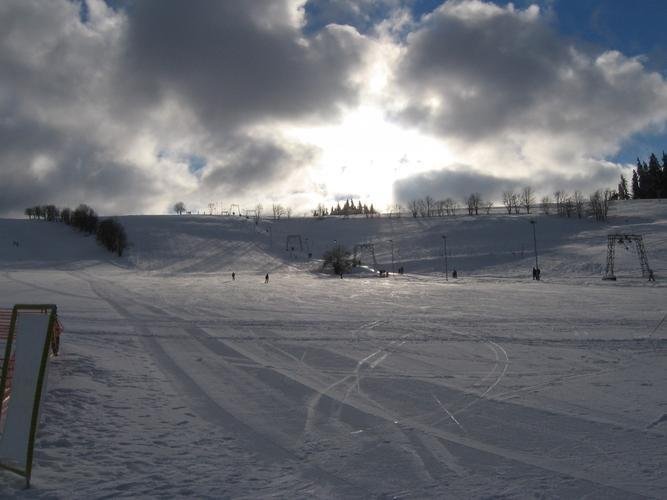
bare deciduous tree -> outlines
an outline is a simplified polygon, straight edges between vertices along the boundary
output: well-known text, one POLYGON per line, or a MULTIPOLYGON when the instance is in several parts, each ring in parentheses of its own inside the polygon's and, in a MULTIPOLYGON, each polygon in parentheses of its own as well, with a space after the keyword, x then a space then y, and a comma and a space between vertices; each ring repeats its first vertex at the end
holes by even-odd
MULTIPOLYGON (((556 208, 556 212, 560 217, 568 216, 568 200, 570 197, 568 193, 564 191, 558 190, 554 192, 554 197, 556 208)), ((570 202, 571 205, 571 199, 570 202)))
POLYGON ((185 212, 186 208, 184 203, 182 202, 177 202, 173 207, 173 211, 179 215, 182 215, 183 212, 185 212))
POLYGON ((61 210, 61 221, 68 225, 70 224, 71 213, 71 209, 67 207, 66 207, 61 210))
POLYGON ((408 207, 413 218, 417 217, 419 213, 419 200, 412 200, 408 203, 408 207))
POLYGON ((426 217, 428 213, 426 201, 422 199, 418 200, 417 200, 419 215, 422 217, 426 217))
POLYGON ((597 221, 605 221, 607 217, 609 202, 612 197, 613 192, 609 189, 603 190, 605 191, 597 190, 589 196, 590 202, 590 206, 593 213, 597 221))
POLYGON ((574 213, 574 203, 572 198, 573 197, 568 194, 564 198, 563 202, 563 206, 564 212, 566 217, 570 218, 574 213))
POLYGON ((535 202, 532 187, 526 186, 522 189, 521 196, 521 202, 522 206, 526 209, 526 214, 530 214, 531 207, 533 206, 535 202))
POLYGON ((520 214, 521 203, 520 202, 520 195, 517 193, 513 192, 511 198, 511 203, 515 214, 520 214))
POLYGON ((273 218, 275 220, 279 220, 281 216, 285 215, 285 208, 280 204, 275 204, 275 202, 272 206, 273 218))
POLYGON ((513 199, 514 201, 516 194, 511 191, 507 190, 509 191, 504 191, 502 194, 502 201, 504 206, 507 211, 508 214, 511 214, 514 206, 513 199))
POLYGON ((449 215, 455 216, 458 205, 456 201, 451 198, 446 198, 444 201, 445 206, 446 214, 449 215))
POLYGON ((580 191, 575 191, 572 198, 575 212, 580 220, 584 215, 585 199, 583 195, 580 191))
POLYGON ((437 216, 442 217, 445 215, 445 204, 444 200, 440 200, 435 202, 435 208, 437 216))
POLYGON ((433 215, 433 211, 435 207, 435 201, 431 196, 427 196, 424 198, 424 202, 426 210, 426 215, 427 217, 431 217, 433 215))
POLYGON ((552 199, 547 195, 541 198, 541 206, 542 210, 545 215, 549 215, 550 214, 552 199))
POLYGON ((482 198, 480 193, 472 193, 465 199, 468 210, 469 215, 473 214, 478 215, 479 208, 482 202, 482 198))

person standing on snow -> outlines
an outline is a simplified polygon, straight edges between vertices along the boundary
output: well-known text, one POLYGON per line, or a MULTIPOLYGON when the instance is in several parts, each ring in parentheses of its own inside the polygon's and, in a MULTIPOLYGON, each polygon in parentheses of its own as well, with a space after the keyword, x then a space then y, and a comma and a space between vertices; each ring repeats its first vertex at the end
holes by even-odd
POLYGON ((265 276, 265 284, 269 283, 269 275, 268 272, 265 276))
POLYGON ((235 272, 232 272, 232 280, 235 281, 235 272))

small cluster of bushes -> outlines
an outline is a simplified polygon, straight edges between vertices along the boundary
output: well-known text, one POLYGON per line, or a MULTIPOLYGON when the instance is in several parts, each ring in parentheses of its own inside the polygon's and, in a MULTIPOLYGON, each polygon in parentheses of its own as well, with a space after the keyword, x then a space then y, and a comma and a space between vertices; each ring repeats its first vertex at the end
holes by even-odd
POLYGON ((123 252, 127 246, 127 239, 125 231, 122 225, 114 219, 105 219, 98 224, 96 235, 97 241, 110 251, 117 253, 118 256, 122 256, 123 252))
POLYGON ((95 234, 97 241, 108 250, 121 256, 128 245, 127 237, 123 226, 115 220, 110 218, 100 221, 98 216, 92 208, 85 204, 81 204, 75 209, 65 208, 59 209, 53 205, 43 205, 26 208, 24 213, 31 219, 42 219, 53 222, 60 221, 72 227, 88 234, 95 234))
POLYGON ((330 267, 334 274, 341 275, 349 271, 353 267, 354 262, 350 251, 344 247, 338 245, 325 252, 323 256, 323 265, 322 270, 325 271, 330 267))

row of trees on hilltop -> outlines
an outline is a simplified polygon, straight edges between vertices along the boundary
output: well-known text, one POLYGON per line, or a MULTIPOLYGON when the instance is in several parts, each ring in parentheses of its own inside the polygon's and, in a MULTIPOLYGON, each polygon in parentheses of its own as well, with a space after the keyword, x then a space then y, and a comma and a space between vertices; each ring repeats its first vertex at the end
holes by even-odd
POLYGON ((42 205, 26 208, 24 212, 28 218, 37 220, 42 219, 52 222, 59 221, 88 234, 95 234, 97 242, 120 257, 127 247, 128 243, 124 227, 117 221, 110 218, 100 221, 98 216, 92 208, 85 204, 81 204, 74 210, 67 207, 60 209, 52 205, 42 205))
MULTIPOLYGON (((586 197, 580 190, 569 193, 563 190, 558 190, 553 193, 553 199, 550 195, 543 196, 538 204, 532 187, 527 186, 518 191, 507 190, 502 193, 502 204, 508 214, 530 214, 534 210, 540 208, 544 214, 548 215, 552 213, 562 217, 575 217, 582 218, 590 213, 597 220, 606 220, 610 200, 619 199, 618 193, 609 189, 603 190, 597 190, 586 197)), ((436 200, 429 195, 424 198, 412 200, 408 203, 408 209, 412 217, 432 217, 455 216, 462 206, 453 199, 436 200)), ((473 193, 463 198, 463 206, 469 215, 490 214, 495 204, 491 201, 485 201, 480 193, 473 193)), ((397 204, 395 212, 400 214, 401 207, 397 204)))
POLYGON ((49 221, 56 221, 60 216, 60 210, 54 205, 37 205, 35 206, 26 208, 24 212, 26 216, 30 219, 43 219, 49 221))
MULTIPOLYGON (((429 195, 422 199, 414 199, 408 202, 408 209, 412 217, 433 217, 454 216, 461 209, 461 205, 455 200, 449 197, 442 200, 436 200, 429 195)), ((489 214, 494 205, 492 201, 485 201, 480 193, 475 192, 463 198, 463 206, 467 211, 469 215, 479 215, 480 211, 483 213, 489 214)), ((397 204, 396 209, 396 213, 400 215, 401 206, 397 204)))
POLYGON ((651 154, 648 162, 642 162, 638 157, 636 169, 633 169, 631 188, 631 193, 627 190, 627 181, 622 177, 619 187, 619 198, 624 199, 629 199, 631 195, 633 199, 644 199, 663 198, 667 197, 667 154, 663 152, 661 164, 655 154, 651 154), (625 189, 622 188, 621 184, 625 184, 625 189))
MULTIPOLYGON (((291 207, 276 203, 271 205, 271 213, 274 221, 280 220, 282 217, 291 218, 294 210, 291 207)), ((238 204, 233 212, 222 209, 213 202, 208 203, 208 215, 220 214, 221 215, 230 215, 244 217, 238 204)), ((244 210, 246 218, 252 218, 257 225, 262 220, 263 204, 258 204, 253 208, 244 210)), ((177 202, 172 206, 173 211, 179 215, 186 213, 190 214, 183 202, 177 202)))

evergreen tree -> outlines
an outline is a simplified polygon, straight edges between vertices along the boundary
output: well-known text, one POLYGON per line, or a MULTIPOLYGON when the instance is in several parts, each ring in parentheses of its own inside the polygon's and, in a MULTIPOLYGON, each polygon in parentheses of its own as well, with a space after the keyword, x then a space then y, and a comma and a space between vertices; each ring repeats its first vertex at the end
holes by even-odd
POLYGON ((632 198, 635 199, 639 199, 640 197, 639 177, 637 172, 638 171, 633 169, 632 180, 632 198))
POLYGON ((661 167, 655 154, 652 153, 649 158, 648 167, 646 171, 646 177, 648 181, 648 185, 645 191, 645 198, 661 198, 661 188, 660 184, 661 178, 661 167))
POLYGON ((640 162, 638 159, 638 168, 639 186, 639 190, 640 194, 639 198, 643 199, 649 197, 650 182, 648 165, 644 162, 640 162))
POLYGON ((618 198, 621 200, 626 200, 630 198, 628 191, 628 187, 627 180, 623 174, 621 174, 620 179, 620 181, 618 185, 618 198))

